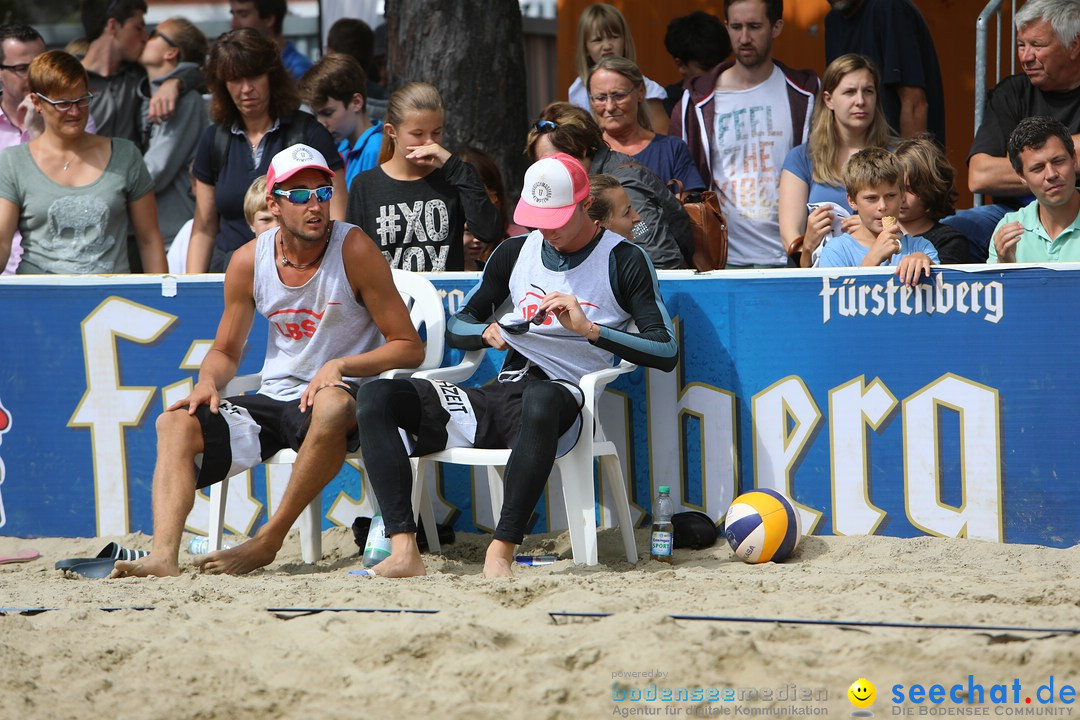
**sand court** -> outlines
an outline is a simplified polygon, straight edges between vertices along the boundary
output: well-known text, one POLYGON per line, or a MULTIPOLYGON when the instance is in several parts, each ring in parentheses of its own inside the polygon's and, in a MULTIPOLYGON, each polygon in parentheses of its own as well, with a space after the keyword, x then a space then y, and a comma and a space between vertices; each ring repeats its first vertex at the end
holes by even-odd
MULTIPOLYGON (((95 554, 109 539, 131 548, 149 548, 147 535, 81 539, 0 537, 0 557, 29 546, 43 554, 38 560, 0 566, 0 605, 9 608, 58 608, 30 615, 10 610, 0 616, 1 718, 179 718, 424 717, 475 718, 712 717, 850 717, 847 688, 860 677, 876 685, 875 717, 971 714, 1068 716, 1077 706, 1062 701, 1062 688, 1080 686, 1080 638, 1068 629, 1080 629, 1080 550, 935 538, 810 537, 787 564, 746 565, 733 558, 725 542, 702 551, 676 551, 674 567, 648 561, 630 567, 621 557, 617 530, 601 532, 600 566, 582 567, 565 560, 544 567, 520 567, 514 580, 488 581, 479 577, 488 536, 462 533, 443 555, 423 555, 429 576, 405 580, 362 580, 347 573, 361 566, 348 528, 325 531, 323 563, 302 565, 294 534, 270 567, 244 577, 200 576, 183 552, 181 578, 107 581, 71 577, 52 568, 60 558, 95 554), (983 705, 951 702, 946 694, 954 684, 968 693, 969 676, 986 694, 983 705), (915 684, 927 689, 936 683, 945 687, 945 702, 911 702, 915 684), (859 623, 855 625, 751 622, 778 618, 859 623), (995 685, 1007 686, 1009 703, 991 703, 989 695, 995 685), (1052 679, 1054 703, 1041 703, 1035 694, 1052 679), (671 616, 720 616, 744 620, 688 620, 671 616), (934 628, 930 625, 996 627, 987 629, 934 628), (313 608, 343 608, 338 612, 301 612, 313 608), (898 685, 904 703, 891 702, 898 685), (1017 682, 1020 702, 1010 702, 1017 682)), ((529 537, 522 552, 569 552, 566 533, 529 537)), ((646 548, 647 532, 639 530, 639 547, 646 548)))

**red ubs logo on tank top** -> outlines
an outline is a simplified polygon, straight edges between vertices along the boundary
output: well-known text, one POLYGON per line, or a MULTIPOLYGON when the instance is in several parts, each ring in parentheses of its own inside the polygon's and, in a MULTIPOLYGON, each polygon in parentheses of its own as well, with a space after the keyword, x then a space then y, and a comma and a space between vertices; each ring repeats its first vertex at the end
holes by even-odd
MULTIPOLYGON (((516 303, 521 311, 523 321, 527 321, 532 320, 539 310, 539 304, 542 300, 544 296, 533 291, 526 291, 524 298, 516 303)), ((598 308, 599 306, 593 303, 578 298, 579 304, 588 315, 587 307, 598 308)), ((543 320, 542 325, 551 325, 556 322, 552 314, 548 314, 543 320)))
MULTIPOLYGON (((268 317, 269 323, 283 336, 296 341, 305 341, 313 336, 318 329, 319 323, 326 313, 326 308, 320 313, 308 308, 287 308, 271 313, 268 317)), ((336 302, 327 303, 327 307, 341 304, 336 302)))

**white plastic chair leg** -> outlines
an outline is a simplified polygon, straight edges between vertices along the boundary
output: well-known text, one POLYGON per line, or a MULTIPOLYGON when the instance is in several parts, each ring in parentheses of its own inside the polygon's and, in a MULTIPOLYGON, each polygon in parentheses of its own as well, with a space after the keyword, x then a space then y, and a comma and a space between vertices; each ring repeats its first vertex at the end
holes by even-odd
POLYGON ((434 517, 433 502, 431 498, 426 476, 429 463, 418 458, 410 458, 413 474, 413 483, 411 497, 414 521, 422 521, 428 545, 429 552, 441 553, 441 544, 439 540, 436 522, 434 517))
POLYGON ((580 452, 576 448, 559 461, 563 494, 574 562, 591 566, 598 564, 597 529, 595 513, 595 495, 593 487, 593 457, 591 453, 580 452))
POLYGON ((504 480, 505 468, 501 466, 488 465, 487 468, 487 475, 493 522, 492 531, 496 529, 501 515, 504 499, 504 480))
POLYGON ((210 487, 210 505, 208 537, 210 551, 216 551, 221 549, 226 505, 225 501, 228 495, 229 477, 210 487))
POLYGON ((303 510, 299 518, 301 548, 303 561, 307 564, 314 564, 322 560, 322 525, 321 494, 318 494, 303 510))

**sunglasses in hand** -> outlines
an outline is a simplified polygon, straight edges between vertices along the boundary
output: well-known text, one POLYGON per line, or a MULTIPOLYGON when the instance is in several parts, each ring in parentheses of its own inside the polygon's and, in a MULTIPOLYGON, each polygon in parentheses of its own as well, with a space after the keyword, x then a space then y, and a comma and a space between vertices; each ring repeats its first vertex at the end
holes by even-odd
MULTIPOLYGON (((534 315, 531 319, 515 323, 498 323, 501 329, 512 335, 520 335, 526 333, 532 325, 539 325, 543 324, 548 314, 546 310, 542 310, 534 315)), ((535 284, 529 284, 546 296, 547 292, 535 284)))

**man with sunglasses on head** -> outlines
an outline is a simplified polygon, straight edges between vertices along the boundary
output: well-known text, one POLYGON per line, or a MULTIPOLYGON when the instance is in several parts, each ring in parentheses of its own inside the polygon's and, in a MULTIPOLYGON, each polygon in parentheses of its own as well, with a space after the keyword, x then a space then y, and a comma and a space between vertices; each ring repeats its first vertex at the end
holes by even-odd
POLYGON ((391 556, 368 572, 388 578, 423 575, 411 505, 412 473, 409 458, 452 447, 512 448, 506 468, 504 504, 484 564, 484 577, 510 577, 515 547, 521 543, 556 458, 571 450, 580 433, 594 430, 580 427, 583 397, 578 383, 585 374, 612 366, 614 356, 665 371, 673 369, 679 357, 672 322, 661 297, 655 272, 644 250, 589 219, 589 180, 582 163, 569 155, 557 152, 534 163, 525 174, 524 187, 513 221, 538 230, 500 243, 486 262, 481 281, 467 296, 463 309, 450 319, 445 336, 452 346, 467 350, 488 347, 508 351, 497 382, 477 388, 426 380, 377 380, 365 387, 356 400, 365 463, 391 542, 391 556), (505 302, 511 310, 497 314, 505 302))
POLYGON ((153 487, 154 538, 150 556, 131 562, 117 562, 112 576, 178 576, 178 551, 186 518, 193 507, 195 491, 254 466, 287 446, 299 452, 279 507, 253 538, 238 546, 195 558, 203 573, 243 574, 271 563, 298 515, 339 471, 346 453, 359 447, 354 401, 359 387, 386 369, 416 367, 423 359, 423 347, 379 248, 357 227, 330 219, 333 174, 320 152, 300 143, 279 152, 271 161, 267 177, 267 207, 279 223, 236 251, 224 278, 225 307, 214 343, 203 362, 193 392, 168 408, 157 420, 158 454, 153 487), (256 311, 269 319, 267 349, 258 393, 222 399, 219 393, 234 376, 256 311))

